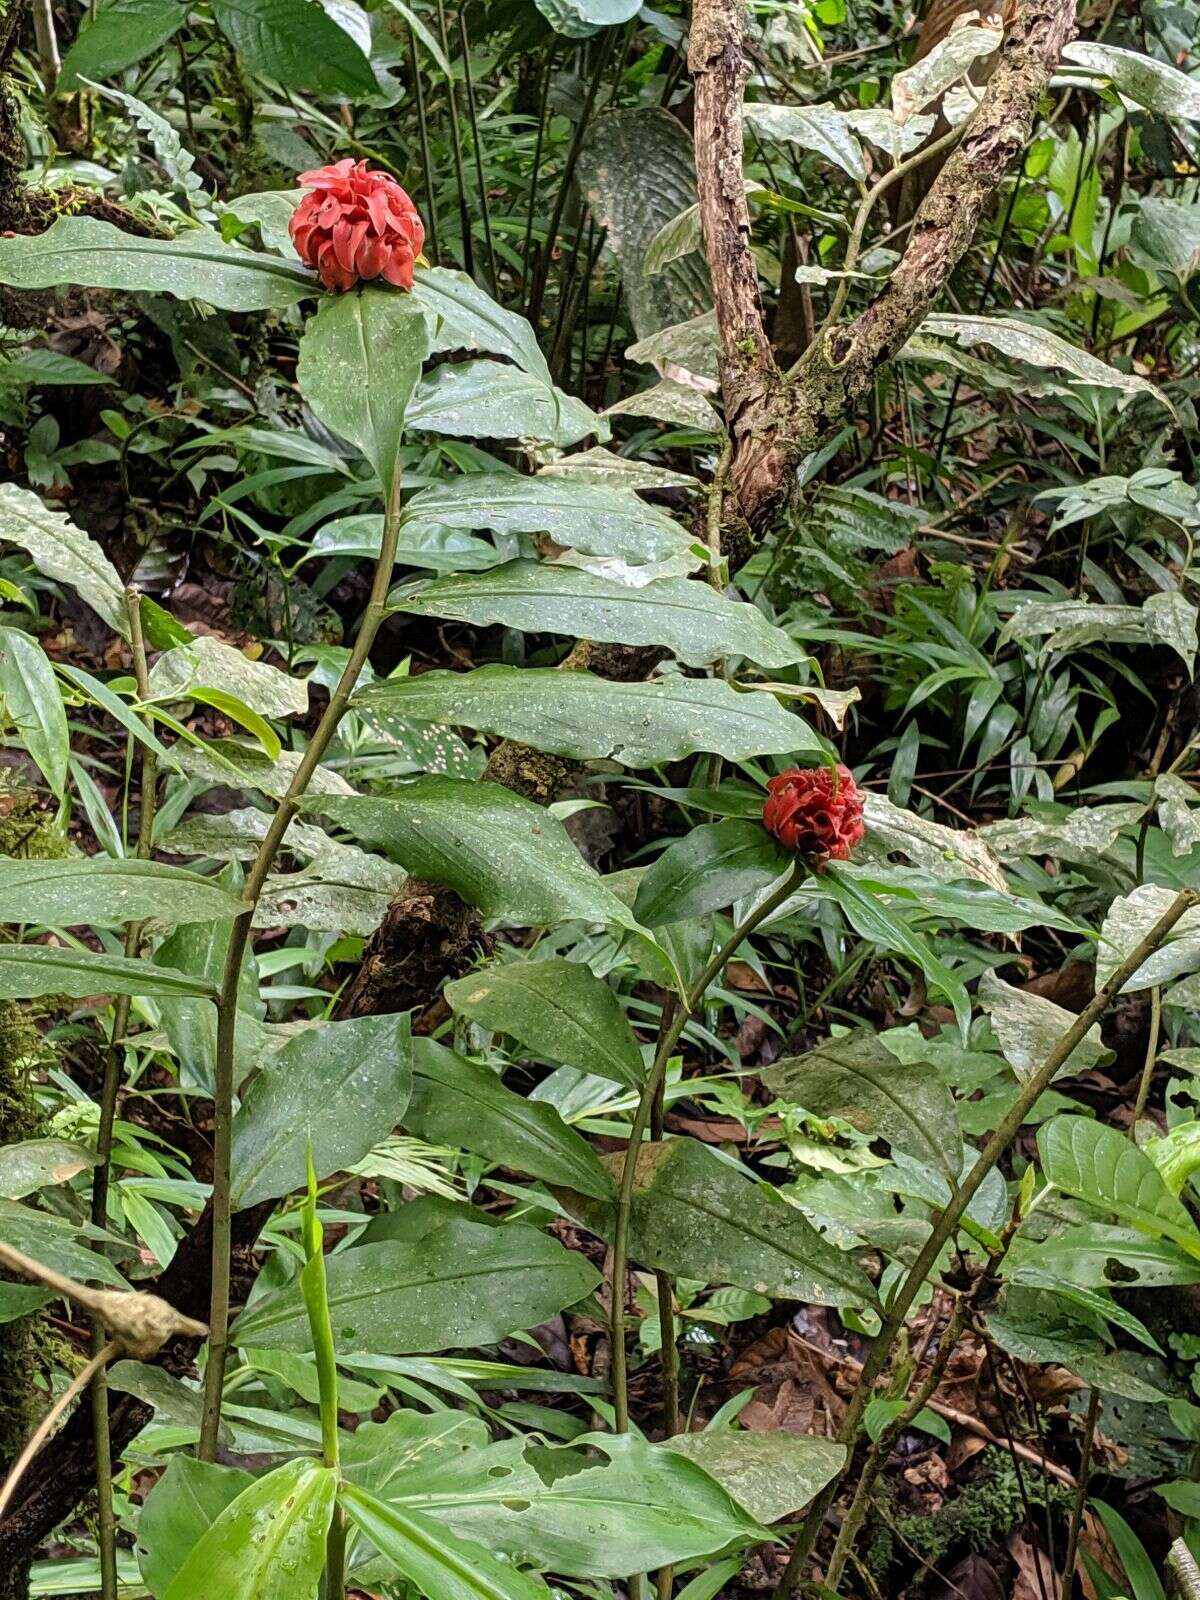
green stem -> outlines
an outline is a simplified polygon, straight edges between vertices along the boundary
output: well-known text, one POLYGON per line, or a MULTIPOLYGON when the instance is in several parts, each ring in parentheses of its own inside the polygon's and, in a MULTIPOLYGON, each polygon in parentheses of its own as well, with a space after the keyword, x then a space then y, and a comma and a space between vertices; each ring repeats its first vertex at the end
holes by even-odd
POLYGON ((625 1434, 629 1427, 628 1382, 625 1342, 625 1290, 628 1262, 628 1236, 638 1159, 656 1097, 665 1083, 666 1066, 683 1031, 702 1002, 708 987, 743 942, 795 892, 807 872, 803 863, 797 862, 782 883, 739 925, 712 958, 661 1029, 654 1060, 636 1107, 621 1173, 615 1219, 612 1266, 611 1319, 612 1375, 616 1432, 625 1434))
POLYGON ((418 120, 419 137, 426 202, 430 252, 435 264, 439 255, 436 200, 423 85, 414 30, 409 26, 410 61, 418 120))
MULTIPOLYGON (((1200 890, 1182 889, 1166 912, 1113 973, 1061 1037, 1036 1072, 1023 1084, 1021 1091, 938 1218, 926 1242, 895 1295, 869 1351, 837 1437, 843 1444, 852 1444, 877 1379, 887 1363, 913 1303, 978 1190, 1013 1142, 1033 1107, 1062 1066, 1142 963, 1157 950, 1183 915, 1200 902, 1200 890)), ((776 1600, 788 1600, 800 1589, 804 1566, 842 1481, 842 1474, 820 1492, 802 1525, 776 1593, 776 1600)))
MULTIPOLYGON (((118 1583, 116 1557, 116 1527, 112 1498, 112 1465, 105 1363, 99 1362, 91 1383, 93 1442, 96 1466, 98 1542, 102 1600, 116 1600, 118 1583)), ((115 1000, 112 1028, 104 1059, 97 1138, 97 1165, 93 1173, 90 1216, 93 1226, 106 1227, 111 1171, 111 1154, 124 1044, 132 999, 124 994, 115 1000)), ((149 859, 152 848, 157 786, 156 752, 142 744, 140 763, 140 809, 136 855, 138 859, 149 859)), ((140 701, 150 699, 148 667, 138 591, 130 586, 123 595, 129 625, 132 662, 140 701)), ((125 932, 124 953, 127 958, 136 957, 141 941, 142 923, 131 923, 125 932)), ((96 1356, 107 1342, 101 1321, 92 1318, 91 1349, 96 1356)))
POLYGON ((596 65, 591 78, 568 151, 545 238, 540 249, 526 316, 536 329, 540 317, 553 254, 572 184, 579 155, 590 124, 592 111, 602 80, 615 46, 618 29, 610 27, 599 51, 596 65))
POLYGON ((474 165, 476 170, 479 206, 482 214, 486 247, 488 254, 491 292, 495 297, 498 287, 498 268, 492 233, 482 150, 469 56, 469 45, 464 10, 460 8, 457 20, 461 48, 468 114, 471 125, 474 165))
MULTIPOLYGON (((474 253, 470 210, 467 195, 456 87, 452 76, 447 76, 447 95, 451 126, 451 138, 458 192, 464 268, 469 276, 474 276, 474 253)), ((437 4, 442 52, 448 64, 450 56, 444 0, 438 0, 437 4)))
POLYGON ((1143 1067, 1139 1082, 1129 1130, 1130 1139, 1134 1138, 1137 1124, 1145 1110, 1157 1057, 1160 1034, 1162 1005, 1162 993, 1160 985, 1151 987, 1150 996, 1151 1010, 1149 1031, 1143 1067))
POLYGON ((1091 1471, 1094 1442, 1100 1404, 1100 1391, 1094 1388, 1090 1391, 1089 1402, 1084 1425, 1085 1433, 1082 1450, 1080 1470, 1069 1530, 1066 1556, 1063 1569, 1061 1600, 1071 1600, 1074 1587, 1074 1573, 1082 1526, 1091 1471))
POLYGON ((231 1182, 232 1104, 234 1088, 234 1051, 239 979, 256 906, 276 854, 344 714, 384 615, 399 531, 401 474, 394 475, 368 604, 345 667, 286 792, 273 815, 247 877, 243 895, 249 907, 233 922, 217 1004, 218 1011, 214 1095, 213 1229, 209 1351, 205 1373, 203 1418, 199 1452, 201 1460, 214 1460, 221 1414, 224 1372, 227 1358, 232 1234, 231 1182))

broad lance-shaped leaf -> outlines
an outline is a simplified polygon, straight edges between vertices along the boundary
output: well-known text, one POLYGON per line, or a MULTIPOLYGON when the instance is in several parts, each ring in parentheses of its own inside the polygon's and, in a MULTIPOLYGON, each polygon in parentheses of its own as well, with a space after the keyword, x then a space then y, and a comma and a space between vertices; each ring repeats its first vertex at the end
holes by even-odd
POLYGON ((187 870, 157 862, 96 856, 51 860, 0 858, 0 923, 35 923, 53 927, 69 927, 92 923, 107 926, 145 919, 175 924, 233 918, 247 908, 247 902, 215 880, 187 870))
POLYGON ((617 558, 629 563, 653 563, 691 554, 691 565, 700 565, 691 535, 668 515, 627 490, 552 477, 528 477, 495 473, 475 473, 424 489, 406 504, 404 522, 419 528, 447 527, 470 532, 486 527, 502 533, 546 534, 559 544, 593 556, 617 558))
POLYGON ((159 1600, 209 1600, 217 1594, 224 1600, 295 1600, 299 1595, 314 1594, 325 1561, 325 1542, 337 1492, 337 1473, 303 1457, 285 1464, 255 1481, 223 1509, 177 1569, 159 1600))
POLYGON ((220 690, 233 696, 261 716, 279 718, 308 713, 309 684, 266 662, 249 659, 242 651, 210 636, 202 636, 164 652, 150 669, 149 682, 153 698, 186 698, 195 686, 220 690))
POLYGON ((929 1164, 956 1184, 962 1163, 962 1135, 953 1096, 936 1068, 928 1062, 901 1062, 875 1034, 865 1030, 829 1040, 802 1055, 779 1060, 762 1075, 770 1091, 820 1117, 839 1117, 872 1139, 881 1138, 891 1146, 929 1164))
POLYGON ((344 1489, 340 1500, 353 1524, 382 1555, 386 1568, 402 1574, 426 1600, 551 1600, 552 1592, 542 1579, 496 1557, 489 1549, 460 1538, 443 1525, 417 1512, 384 1501, 362 1489, 350 1486, 344 1489))
POLYGON ((218 992, 214 984, 147 961, 41 945, 0 944, 0 999, 34 998, 48 994, 60 994, 75 998, 113 994, 157 997, 192 996, 215 1001, 218 992))
POLYGON ((1142 1403, 1161 1403, 1172 1397, 1140 1374, 1127 1352, 1109 1349, 1095 1331, 1095 1312, 1082 1322, 1065 1296, 1057 1296, 1040 1289, 1014 1285, 1007 1288, 998 1307, 986 1313, 987 1328, 993 1339, 1009 1354, 1026 1363, 1063 1366, 1090 1387, 1142 1403))
POLYGON ((577 919, 636 927, 632 914, 581 856, 561 823, 541 807, 496 784, 429 776, 394 788, 385 798, 317 796, 308 805, 343 826, 364 843, 389 851, 416 877, 447 885, 487 915, 517 926, 548 926, 560 920, 577 919))
POLYGON ((63 58, 59 82, 64 91, 78 89, 80 77, 99 82, 143 59, 164 44, 186 21, 188 7, 179 0, 115 0, 99 10, 90 20, 85 18, 74 43, 63 58))
POLYGON ((415 268, 413 296, 430 316, 432 352, 469 349, 506 356, 524 371, 541 380, 551 392, 554 388, 547 363, 533 329, 526 319, 500 306, 464 272, 440 267, 415 268))
POLYGON ((666 676, 646 682, 614 683, 589 672, 493 665, 466 672, 433 671, 371 685, 358 694, 356 703, 378 707, 398 718, 487 732, 577 760, 608 759, 636 768, 679 760, 697 751, 714 752, 736 762, 767 754, 795 754, 822 749, 821 742, 808 726, 769 695, 740 693, 722 680, 666 676))
POLYGON ((718 822, 701 824, 668 846, 641 878, 634 904, 635 914, 643 926, 654 928, 729 907, 736 901, 770 886, 789 868, 791 858, 758 821, 728 818, 718 822))
MULTIPOLYGON (((27 553, 40 573, 70 589, 95 610, 113 630, 127 638, 129 628, 120 577, 98 544, 61 512, 47 508, 37 495, 10 481, 0 485, 0 543, 15 544, 27 553)), ((0 239, 0 282, 5 282, 3 263, 6 251, 13 242, 33 251, 48 234, 32 239, 20 235, 16 240, 0 239)), ((61 219, 50 231, 62 226, 63 221, 76 219, 61 219)))
MULTIPOLYGON (((1035 1072, 1076 1019, 1075 1015, 1041 995, 1009 985, 989 969, 981 976, 977 989, 977 999, 990 1017, 1003 1053, 1018 1077, 1024 1082, 1035 1072)), ((1113 1055, 1103 1044, 1098 1023, 1076 1047, 1058 1072, 1056 1078, 1074 1075, 1111 1060, 1113 1055)))
POLYGON ((190 229, 171 241, 127 235, 106 221, 85 217, 60 217, 46 232, 35 237, 0 238, 0 283, 24 289, 50 288, 65 284, 93 288, 155 292, 204 301, 220 309, 234 311, 283 309, 321 292, 315 276, 299 264, 223 242, 219 234, 205 228, 190 229))
POLYGON ((768 1524, 804 1508, 846 1464, 846 1447, 829 1439, 788 1432, 762 1432, 733 1427, 709 1427, 700 1432, 682 1433, 664 1441, 662 1446, 695 1462, 758 1522, 768 1524))
POLYGON ((1152 1236, 1174 1240, 1192 1255, 1200 1256, 1200 1233, 1185 1206, 1171 1193, 1153 1161, 1118 1130, 1081 1116, 1059 1116, 1039 1129, 1038 1146, 1042 1167, 1048 1182, 1152 1236))
POLYGON ((182 1454, 174 1454, 142 1505, 137 1527, 139 1567, 147 1586, 155 1597, 164 1594, 190 1552, 231 1502, 256 1482, 251 1474, 236 1468, 202 1462, 182 1454))
POLYGON ((598 226, 606 230, 606 245, 617 259, 632 321, 639 338, 705 310, 713 302, 704 255, 696 252, 673 263, 653 278, 645 272, 646 250, 664 224, 697 198, 692 140, 679 121, 661 106, 611 110, 590 122, 576 168, 581 192, 598 226))
POLYGON ((1120 93, 1144 108, 1170 118, 1200 120, 1200 82, 1177 67, 1145 53, 1099 42, 1076 40, 1064 45, 1063 59, 1108 77, 1120 93))
POLYGON ((788 142, 812 151, 839 167, 853 178, 866 180, 866 168, 861 147, 856 137, 848 114, 829 104, 802 106, 758 103, 746 106, 745 119, 754 131, 771 139, 788 142))
POLYGON ((703 666, 729 655, 741 655, 771 670, 806 660, 806 652, 751 604, 731 600, 702 583, 682 578, 659 579, 635 589, 569 566, 518 560, 484 573, 441 578, 416 589, 395 591, 389 601, 395 608, 412 614, 445 617, 478 625, 499 624, 532 632, 549 632, 607 642, 666 647, 687 665, 703 666))
POLYGON ((608 1199, 613 1194, 613 1180, 586 1140, 562 1119, 555 1107, 509 1090, 494 1070, 462 1056, 429 1038, 413 1040, 413 1080, 411 1096, 402 1121, 408 1131, 431 1144, 465 1149, 488 1160, 597 1198, 608 1199))
POLYGON ((397 1016, 373 1016, 313 1024, 290 1041, 264 1066, 251 1085, 234 1120, 232 1157, 233 1205, 239 1210, 303 1186, 309 1155, 319 1178, 354 1165, 402 1120, 411 1087, 411 1030, 407 1013, 397 1016))
MULTIPOLYGON (((823 1237, 805 1216, 775 1192, 697 1141, 683 1137, 666 1143, 646 1143, 638 1155, 629 1244, 631 1258, 640 1265, 710 1284, 730 1284, 773 1297, 836 1305, 873 1306, 878 1302, 874 1286, 853 1258, 823 1237)), ((576 1196, 562 1196, 588 1228, 609 1240, 613 1235, 613 1208, 576 1196)), ((606 1157, 606 1164, 618 1170, 625 1156, 606 1157)))
POLYGON ((922 338, 946 338, 967 349, 981 343, 989 345, 1011 359, 1062 372, 1079 383, 1117 389, 1129 393, 1147 393, 1169 409, 1170 403, 1158 388, 1145 378, 1122 372, 1062 338, 1045 327, 1018 318, 942 313, 932 313, 923 320, 920 331, 922 338))
POLYGON ((337 12, 330 13, 310 0, 213 0, 213 17, 251 69, 276 80, 293 92, 307 92, 322 95, 348 97, 375 94, 379 89, 364 49, 336 19, 337 12))
POLYGON ((69 731, 66 715, 50 663, 38 642, 20 629, 0 627, 0 720, 15 730, 29 756, 38 766, 55 796, 61 799, 66 785, 69 753, 69 731))
MULTIPOLYGON (((570 1251, 536 1228, 513 1223, 498 1228, 455 1217, 414 1241, 365 1244, 336 1253, 327 1259, 327 1288, 335 1340, 340 1353, 367 1352, 399 1355, 492 1344, 518 1330, 534 1327, 589 1294, 600 1280, 597 1270, 579 1253, 570 1251)), ((232 1334, 239 1346, 306 1351, 312 1340, 298 1281, 259 1297, 238 1319, 232 1334)))
POLYGON ((386 500, 391 490, 408 406, 430 347, 428 319, 411 295, 368 284, 355 292, 324 297, 316 316, 308 320, 299 347, 297 378, 303 396, 321 421, 357 446, 376 471, 386 500))
POLYGON ((883 949, 913 961, 950 1001, 964 1037, 971 1013, 970 1001, 961 979, 936 956, 926 940, 909 926, 898 908, 885 906, 878 895, 833 863, 820 879, 820 893, 836 900, 852 927, 862 936, 873 940, 883 949))
MULTIPOLYGON (((1096 985, 1104 984, 1168 909, 1174 900, 1174 892, 1158 884, 1144 884, 1113 901, 1103 921, 1096 956, 1096 985)), ((1200 968, 1200 907, 1184 912, 1167 941, 1149 956, 1125 984, 1122 992, 1127 993, 1166 983, 1200 968)))
POLYGON ((466 1451, 443 1447, 432 1460, 428 1454, 391 1477, 378 1492, 397 1511, 417 1514, 512 1560, 571 1577, 618 1578, 628 1565, 649 1569, 762 1539, 764 1531, 721 1481, 686 1455, 631 1435, 589 1434, 565 1446, 518 1438, 466 1451))
POLYGON ((490 965, 445 987, 445 996, 453 1010, 494 1031, 509 1034, 537 1056, 637 1088, 644 1081, 645 1069, 641 1052, 615 992, 582 963, 560 958, 490 965))
POLYGON ((0 1147, 0 1197, 19 1200, 45 1186, 56 1185, 97 1164, 97 1156, 83 1146, 64 1139, 50 1137, 12 1142, 0 1147))
POLYGON ((611 426, 577 398, 548 387, 542 379, 513 366, 487 359, 439 366, 420 383, 407 411, 409 429, 461 437, 496 439, 535 439, 564 449, 591 435, 606 440, 611 437, 611 426))

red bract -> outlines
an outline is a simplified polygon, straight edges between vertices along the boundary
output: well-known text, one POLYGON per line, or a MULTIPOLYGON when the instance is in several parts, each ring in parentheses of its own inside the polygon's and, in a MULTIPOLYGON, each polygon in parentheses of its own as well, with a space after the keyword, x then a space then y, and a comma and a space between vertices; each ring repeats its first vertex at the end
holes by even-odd
POLYGON ((369 170, 365 161, 346 160, 301 174, 297 181, 310 189, 295 209, 288 227, 296 252, 306 264, 316 269, 325 288, 339 293, 361 282, 379 279, 407 290, 412 289, 414 264, 423 246, 425 229, 408 193, 386 173, 369 170))
POLYGON ((862 796, 850 771, 841 763, 834 769, 823 767, 812 769, 791 769, 770 780, 763 815, 764 825, 786 848, 805 859, 817 871, 829 860, 845 860, 864 837, 862 796))

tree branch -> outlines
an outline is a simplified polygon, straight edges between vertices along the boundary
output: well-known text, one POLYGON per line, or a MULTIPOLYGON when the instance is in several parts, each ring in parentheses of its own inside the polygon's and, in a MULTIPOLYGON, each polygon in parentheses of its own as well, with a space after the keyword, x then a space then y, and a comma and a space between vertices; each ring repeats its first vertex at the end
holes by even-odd
POLYGON ((995 67, 970 126, 919 208, 904 255, 876 300, 851 322, 828 328, 784 377, 766 344, 742 178, 743 5, 740 0, 695 0, 690 61, 696 80, 696 166, 701 218, 722 346, 721 367, 727 424, 734 446, 733 485, 739 509, 753 528, 760 529, 785 496, 790 467, 837 429, 869 393, 877 370, 895 356, 932 307, 971 242, 986 209, 1011 164, 1029 143, 1038 102, 1075 27, 1076 0, 1025 0, 1000 47, 995 67))

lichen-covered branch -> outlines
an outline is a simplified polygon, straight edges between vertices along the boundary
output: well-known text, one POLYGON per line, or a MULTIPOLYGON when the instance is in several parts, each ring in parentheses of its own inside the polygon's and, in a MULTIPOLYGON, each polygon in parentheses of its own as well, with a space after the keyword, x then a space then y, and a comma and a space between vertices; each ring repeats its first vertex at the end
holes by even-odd
POLYGON ((1006 34, 978 111, 918 210, 904 254, 877 299, 850 322, 827 328, 786 375, 780 371, 765 341, 742 177, 743 0, 696 0, 689 62, 696 80, 696 165, 701 217, 722 346, 722 392, 734 451, 733 486, 740 511, 753 528, 761 528, 786 494, 789 469, 845 421, 868 394, 878 369, 892 359, 931 309, 972 240, 987 207, 1005 174, 1031 137, 1036 108, 1075 26, 1076 0, 1024 0, 1006 34))

